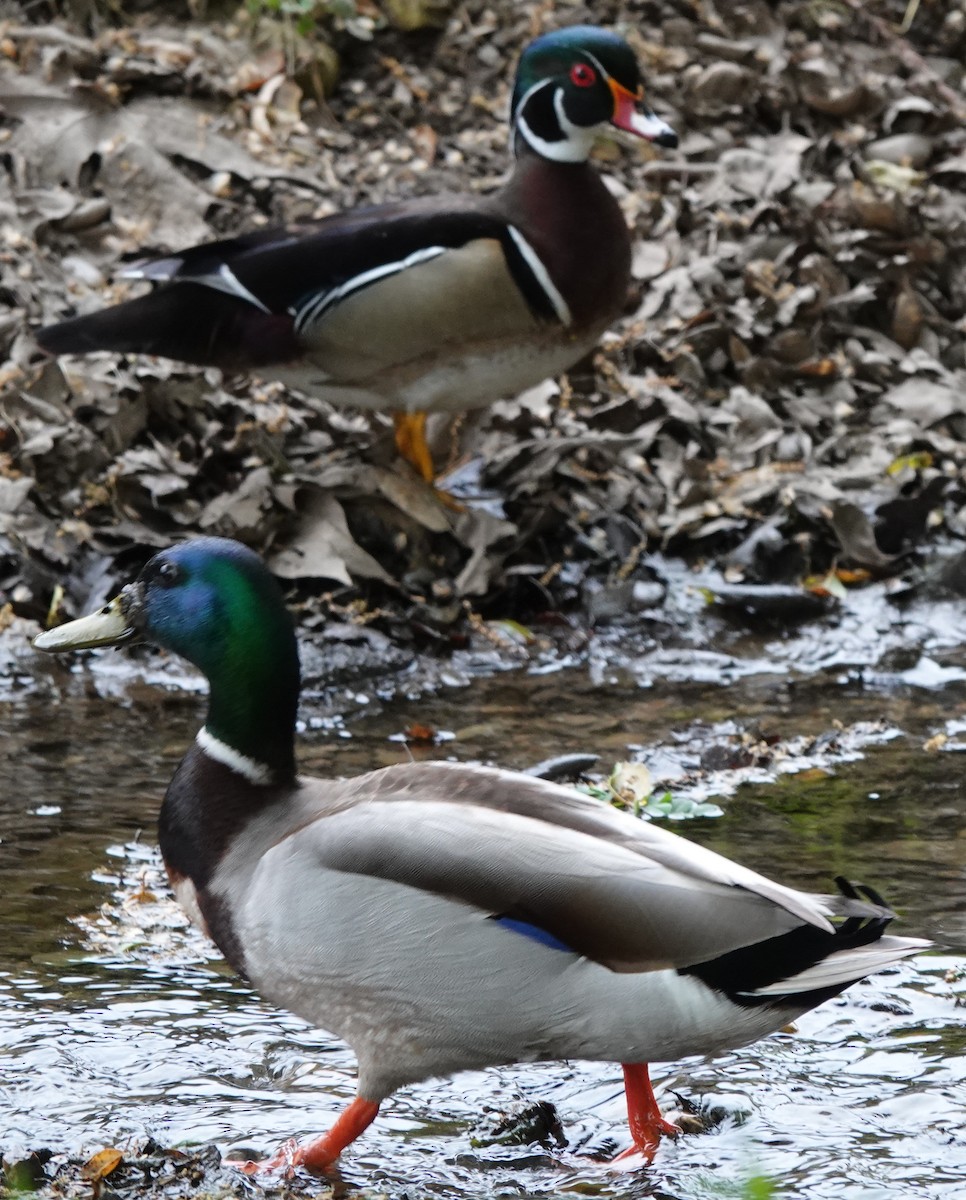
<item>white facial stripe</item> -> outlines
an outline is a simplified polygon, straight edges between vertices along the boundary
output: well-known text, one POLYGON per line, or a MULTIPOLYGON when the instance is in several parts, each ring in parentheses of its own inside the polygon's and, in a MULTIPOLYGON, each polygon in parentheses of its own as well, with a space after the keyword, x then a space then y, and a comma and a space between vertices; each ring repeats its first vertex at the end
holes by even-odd
POLYGON ((325 311, 353 293, 381 279, 430 260, 443 253, 446 248, 441 246, 422 247, 402 260, 380 265, 351 278, 339 286, 318 294, 300 309, 296 312, 292 310, 295 317, 295 330, 300 333, 308 326, 318 321, 325 311))
POLYGON ((208 756, 241 775, 251 783, 263 786, 271 781, 271 773, 268 767, 242 754, 215 737, 206 727, 201 727, 196 736, 197 743, 208 756))
POLYGON ((560 147, 565 146, 565 142, 549 142, 541 138, 532 131, 522 115, 516 120, 516 129, 532 149, 542 157, 562 161, 572 161, 568 158, 561 158, 560 147))
POLYGON ((521 117, 518 123, 533 148, 544 157, 560 162, 573 163, 585 162, 589 156, 597 135, 603 126, 582 127, 573 124, 567 117, 563 104, 563 88, 557 88, 554 93, 553 104, 559 127, 564 137, 556 141, 549 141, 541 138, 535 134, 521 117))
POLYGON ((543 80, 533 86, 525 93, 517 107, 516 127, 529 145, 541 156, 554 161, 576 163, 587 161, 598 128, 582 129, 573 125, 562 111, 562 88, 556 88, 553 102, 559 125, 565 137, 557 141, 549 141, 540 137, 532 130, 522 114, 529 98, 541 88, 552 86, 552 80, 543 80))
POLYGON ((509 224, 508 229, 514 242, 528 266, 549 300, 562 324, 569 326, 572 322, 572 316, 566 301, 552 280, 546 268, 534 249, 518 229, 509 224))
POLYGON ((531 86, 524 94, 517 107, 517 112, 522 112, 528 101, 534 94, 542 88, 551 85, 552 81, 547 79, 538 82, 531 86))
POLYGON ((562 88, 557 88, 554 97, 554 107, 561 129, 567 135, 565 144, 570 147, 575 156, 571 161, 583 161, 588 158, 599 131, 604 123, 589 127, 577 126, 568 119, 564 107, 563 99, 564 93, 562 88))

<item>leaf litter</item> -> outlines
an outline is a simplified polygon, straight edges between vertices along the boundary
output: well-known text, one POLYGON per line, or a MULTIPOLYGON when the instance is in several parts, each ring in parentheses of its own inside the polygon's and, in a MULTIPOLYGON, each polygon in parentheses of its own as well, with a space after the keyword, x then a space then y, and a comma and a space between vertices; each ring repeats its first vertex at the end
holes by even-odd
POLYGON ((443 30, 399 31, 409 18, 363 4, 296 52, 269 45, 271 21, 180 19, 166 9, 119 23, 3 22, 3 169, 0 178, 4 365, 0 379, 0 580, 18 615, 44 620, 55 583, 64 583, 63 616, 101 599, 155 548, 191 532, 238 537, 263 552, 304 603, 324 614, 330 596, 359 598, 395 639, 413 638, 407 618, 419 606, 436 607, 435 650, 476 636, 467 611, 531 626, 550 614, 579 625, 627 611, 628 587, 653 585, 655 552, 720 569, 731 586, 798 588, 843 566, 880 578, 908 574, 935 555, 959 556, 966 526, 962 481, 966 419, 966 135, 962 118, 966 6, 921 6, 904 35, 902 2, 702 5, 677 4, 458 5, 433 7, 443 30), (601 165, 634 231, 634 284, 623 319, 567 376, 455 419, 432 417, 430 433, 464 511, 446 510, 396 463, 385 417, 321 408, 278 386, 140 357, 39 361, 30 327, 121 298, 116 269, 133 258, 277 221, 304 218, 390 197, 495 185, 507 167, 505 115, 515 54, 533 33, 576 18, 622 27, 644 62, 652 100, 682 134, 679 154, 605 151, 601 165), (305 46, 333 67, 314 91, 304 80, 305 46), (457 602, 434 606, 434 587, 457 602))

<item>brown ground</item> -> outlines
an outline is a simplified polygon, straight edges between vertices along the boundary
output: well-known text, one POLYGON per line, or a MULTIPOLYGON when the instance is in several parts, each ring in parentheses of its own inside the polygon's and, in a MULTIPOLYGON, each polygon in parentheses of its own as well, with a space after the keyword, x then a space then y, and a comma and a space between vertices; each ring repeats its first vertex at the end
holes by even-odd
POLYGON ((151 549, 197 531, 238 537, 266 552, 310 607, 345 606, 360 621, 379 610, 396 635, 449 643, 480 613, 534 622, 548 612, 598 620, 653 601, 653 550, 717 563, 731 583, 840 584, 829 569, 896 574, 940 531, 947 547, 966 533, 960 479, 966 454, 966 91, 966 4, 961 0, 789 0, 542 3, 496 0, 434 5, 443 28, 401 32, 384 15, 427 5, 360 1, 349 24, 327 17, 309 42, 223 5, 115 7, 77 1, 0 10, 0 293, 9 306, 0 319, 0 582, 15 614, 44 619, 56 584, 65 585, 64 616, 96 603, 128 578, 151 549), (682 135, 679 153, 612 151, 603 161, 635 232, 634 288, 623 320, 570 376, 435 429, 437 458, 456 465, 455 490, 489 498, 455 517, 395 469, 387 422, 350 411, 316 411, 277 387, 139 358, 40 362, 29 328, 123 294, 110 276, 120 261, 289 217, 319 214, 386 197, 493 184, 505 169, 507 93, 519 48, 535 32, 580 19, 620 27, 642 56, 655 106, 682 135), (339 65, 338 81, 325 100, 317 89, 339 65))

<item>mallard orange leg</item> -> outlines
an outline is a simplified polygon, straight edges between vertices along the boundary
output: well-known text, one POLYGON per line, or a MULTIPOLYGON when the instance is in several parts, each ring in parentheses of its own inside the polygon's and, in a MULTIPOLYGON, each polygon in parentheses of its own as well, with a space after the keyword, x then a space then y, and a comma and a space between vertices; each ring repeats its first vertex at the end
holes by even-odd
POLYGON ((414 469, 424 481, 432 485, 435 478, 435 474, 431 454, 427 443, 425 430, 427 417, 426 411, 410 412, 394 411, 393 416, 395 431, 395 444, 400 454, 414 469))
POLYGON ((284 1143, 272 1157, 256 1162, 245 1162, 226 1160, 228 1165, 238 1166, 247 1175, 282 1168, 289 1170, 301 1166, 314 1173, 323 1173, 332 1167, 343 1150, 366 1130, 378 1114, 380 1103, 366 1100, 357 1096, 340 1115, 331 1129, 320 1137, 303 1145, 297 1144, 294 1139, 284 1143))
POLYGON ((640 1154, 648 1164, 655 1155, 662 1135, 676 1137, 681 1131, 679 1127, 663 1118, 653 1092, 646 1063, 622 1064, 628 1113, 628 1121, 633 1144, 629 1149, 616 1156, 615 1162, 640 1154))

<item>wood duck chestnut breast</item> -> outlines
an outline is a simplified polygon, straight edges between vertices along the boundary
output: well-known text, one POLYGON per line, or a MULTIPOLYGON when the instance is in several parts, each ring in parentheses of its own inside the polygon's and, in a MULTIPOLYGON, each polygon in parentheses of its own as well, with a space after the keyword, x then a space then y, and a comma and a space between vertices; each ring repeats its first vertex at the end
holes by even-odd
POLYGON ((165 550, 103 611, 40 635, 36 646, 52 652, 145 638, 186 657, 205 673, 211 686, 207 719, 168 788, 161 810, 160 845, 174 890, 194 920, 211 935, 231 964, 269 1000, 345 1038, 359 1057, 358 1094, 327 1134, 300 1146, 288 1146, 260 1165, 326 1170, 375 1117, 382 1102, 396 1089, 427 1078, 500 1064, 566 1058, 622 1063, 634 1153, 650 1159, 662 1135, 680 1132, 659 1113, 648 1079, 648 1061, 723 1052, 771 1032, 860 979, 928 945, 884 932, 893 915, 873 891, 838 880, 839 896, 812 895, 792 889, 576 791, 514 772, 456 763, 407 763, 340 781, 297 776, 293 734, 300 682, 296 639, 279 588, 259 558, 236 542, 205 537, 165 550))
POLYGON ((597 138, 616 129, 667 147, 678 144, 674 131, 646 108, 639 67, 630 46, 615 34, 595 27, 577 26, 541 36, 523 51, 513 92, 511 118, 514 170, 504 186, 491 195, 453 194, 404 200, 350 211, 313 222, 253 232, 133 265, 119 274, 159 285, 141 298, 40 329, 36 340, 50 354, 81 354, 97 350, 148 354, 276 379, 326 402, 394 412, 398 448, 426 480, 434 475, 423 428, 427 411, 462 411, 511 395, 569 367, 589 350, 622 309, 629 283, 630 237, 619 207, 587 159, 597 138))

